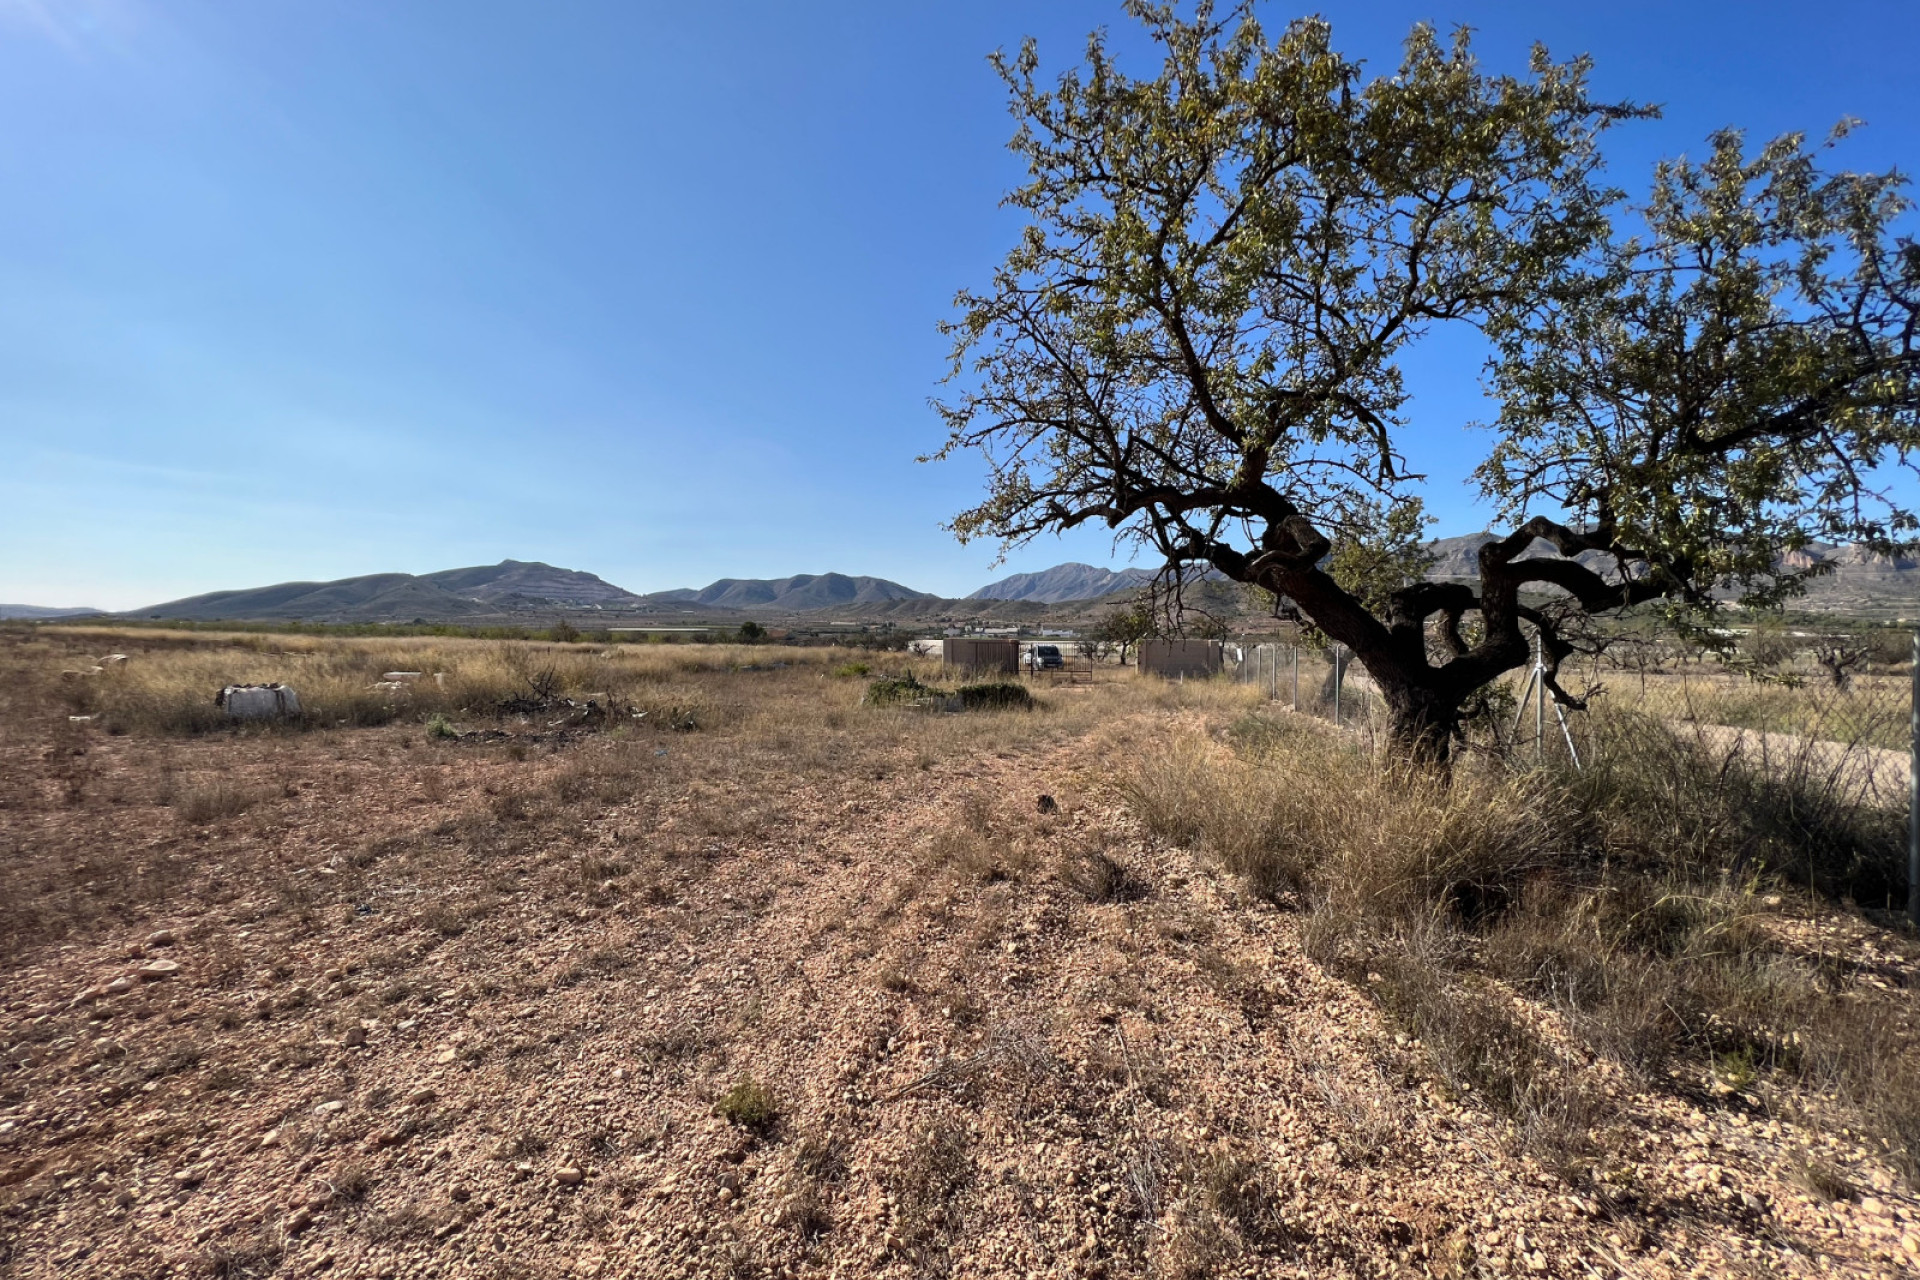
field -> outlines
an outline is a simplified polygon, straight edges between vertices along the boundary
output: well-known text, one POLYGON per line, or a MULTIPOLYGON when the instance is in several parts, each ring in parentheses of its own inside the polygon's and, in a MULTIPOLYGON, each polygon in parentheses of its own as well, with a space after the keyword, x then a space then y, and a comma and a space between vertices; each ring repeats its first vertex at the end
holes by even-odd
POLYGON ((1905 813, 1675 728, 1660 708, 1595 712, 1584 774, 1465 761, 1450 783, 1379 769, 1359 741, 1226 680, 1170 684, 1103 667, 1087 683, 1034 683, 1038 705, 950 713, 862 702, 873 677, 944 678, 927 660, 783 646, 588 645, 15 627, 0 632, 0 1276, 1387 1276, 1898 1275, 1920 1268, 1920 1061, 1913 1015, 1920 949, 1894 914, 1905 813), (307 713, 297 725, 230 727, 212 695, 225 682, 276 679, 295 685, 307 713))

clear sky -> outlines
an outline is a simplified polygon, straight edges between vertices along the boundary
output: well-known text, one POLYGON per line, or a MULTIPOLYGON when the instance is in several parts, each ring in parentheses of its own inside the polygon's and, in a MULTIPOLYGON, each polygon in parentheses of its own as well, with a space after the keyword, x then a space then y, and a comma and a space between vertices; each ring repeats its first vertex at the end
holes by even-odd
MULTIPOLYGON (((123 608, 211 589, 532 558, 592 571, 635 591, 827 570, 885 576, 919 589, 959 595, 1004 572, 1114 558, 1101 534, 1035 544, 994 570, 992 546, 959 547, 937 526, 979 492, 976 463, 915 464, 940 438, 928 401, 945 366, 938 322, 958 286, 983 283, 1017 226, 996 202, 1017 179, 1002 91, 984 56, 1034 34, 1049 69, 1075 61, 1090 28, 1108 24, 1121 50, 1148 51, 1114 0, 841 3, 438 0, 0 0, 0 489, 0 601, 123 608)), ((1655 157, 1700 150, 1714 127, 1822 132, 1843 114, 1869 122, 1841 154, 1855 168, 1920 167, 1920 4, 1913 0, 1513 3, 1327 3, 1338 46, 1385 72, 1414 20, 1473 25, 1487 66, 1518 71, 1535 39, 1559 56, 1592 53, 1602 94, 1664 104, 1666 117, 1613 135, 1613 176, 1639 190, 1655 157)), ((1462 428, 1482 412, 1473 343, 1446 338, 1413 358, 1414 462, 1431 473, 1440 533, 1470 532, 1486 522, 1462 481, 1484 442, 1462 428)), ((1262 18, 1276 29, 1300 10, 1268 3, 1262 18)))

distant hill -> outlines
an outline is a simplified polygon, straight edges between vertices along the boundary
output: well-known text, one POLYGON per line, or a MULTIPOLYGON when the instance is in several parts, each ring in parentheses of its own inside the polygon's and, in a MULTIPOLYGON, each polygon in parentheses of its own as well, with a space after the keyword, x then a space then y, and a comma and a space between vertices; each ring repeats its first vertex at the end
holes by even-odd
POLYGON ((67 618, 100 614, 101 610, 84 607, 63 608, 17 604, 0 604, 0 620, 25 620, 67 618))
MULTIPOLYGON (((1808 581, 1806 594, 1789 604, 1788 608, 1872 620, 1920 619, 1920 559, 1877 557, 1858 547, 1816 543, 1785 559, 1785 567, 1798 570, 1823 562, 1833 566, 1826 574, 1808 581)), ((1494 538, 1489 532, 1436 540, 1428 548, 1438 557, 1428 575, 1430 579, 1475 582, 1479 576, 1478 550, 1494 538)), ((1587 552, 1576 558, 1578 562, 1602 573, 1614 566, 1611 558, 1603 553, 1587 552)), ((1556 557, 1559 553, 1548 543, 1537 539, 1520 558, 1556 557)))
POLYGON ((1136 568, 1104 569, 1078 562, 1069 562, 1038 572, 1015 574, 987 585, 970 594, 967 598, 1052 603, 1095 599, 1120 591, 1138 588, 1153 580, 1153 572, 1136 568))
MULTIPOLYGON (((1481 548, 1488 543, 1496 540, 1494 534, 1484 532, 1434 540, 1426 547, 1437 559, 1427 575, 1432 580, 1477 582, 1480 572, 1478 556, 1481 548)), ((1559 553, 1548 543, 1537 538, 1518 559, 1559 558, 1559 553)), ((1596 570, 1611 568, 1611 558, 1602 553, 1588 552, 1576 558, 1579 563, 1596 570)))
POLYGON ((498 565, 449 570, 426 575, 376 574, 325 582, 294 582, 259 588, 214 592, 131 611, 136 616, 191 620, 318 621, 402 621, 417 618, 453 621, 498 615, 515 609, 566 608, 622 608, 642 605, 641 598, 585 572, 556 568, 542 563, 505 560, 498 565))
POLYGON ((822 575, 798 575, 788 578, 768 580, 722 579, 702 589, 681 589, 653 593, 643 598, 650 602, 708 606, 737 609, 805 611, 840 606, 865 605, 896 601, 929 600, 937 598, 880 578, 830 573, 822 575))
POLYGON ((508 559, 496 565, 447 570, 419 576, 420 580, 438 585, 464 598, 491 603, 527 601, 591 608, 624 607, 637 603, 641 598, 588 572, 554 567, 540 562, 524 562, 508 559))

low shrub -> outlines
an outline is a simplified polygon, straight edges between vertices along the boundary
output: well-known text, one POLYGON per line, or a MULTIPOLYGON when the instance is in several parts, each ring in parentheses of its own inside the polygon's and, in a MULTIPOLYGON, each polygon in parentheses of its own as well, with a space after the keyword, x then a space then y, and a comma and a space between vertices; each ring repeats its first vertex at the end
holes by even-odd
POLYGON ((772 1127, 779 1117, 780 1111, 777 1099, 769 1087, 750 1076, 743 1076, 722 1095, 715 1105, 716 1113, 730 1124, 762 1132, 772 1127))
POLYGON ((1014 682, 989 682, 962 686, 954 693, 962 710, 997 709, 1012 709, 1031 710, 1036 703, 1026 687, 1014 682))
POLYGON ((943 691, 923 684, 910 672, 898 677, 885 677, 871 681, 863 697, 863 703, 870 706, 884 706, 910 703, 926 698, 945 696, 943 691))
POLYGON ((198 825, 240 815, 262 801, 264 794, 260 789, 243 786, 226 779, 218 779, 209 783, 191 788, 180 794, 176 801, 176 811, 184 821, 198 825))

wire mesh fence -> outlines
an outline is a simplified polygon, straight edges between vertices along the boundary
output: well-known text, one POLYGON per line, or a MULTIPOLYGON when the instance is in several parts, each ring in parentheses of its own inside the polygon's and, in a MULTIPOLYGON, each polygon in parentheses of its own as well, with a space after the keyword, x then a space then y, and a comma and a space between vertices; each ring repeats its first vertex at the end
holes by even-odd
POLYGON ((1238 666, 1232 669, 1233 678, 1240 683, 1257 685, 1266 691, 1268 699, 1302 713, 1322 718, 1344 729, 1373 737, 1384 732, 1386 706, 1371 678, 1343 646, 1318 647, 1280 643, 1267 643, 1242 647, 1238 666))
MULTIPOLYGON (((1869 636, 1761 633, 1757 642, 1744 636, 1732 655, 1715 655, 1657 642, 1624 642, 1561 669, 1556 682, 1586 704, 1571 710, 1549 695, 1538 660, 1484 690, 1463 726, 1462 752, 1484 753, 1518 767, 1605 768, 1646 747, 1648 729, 1720 769, 1740 771, 1770 791, 1817 805, 1841 805, 1904 814, 1908 833, 1908 911, 1920 924, 1920 632, 1884 632, 1869 636)), ((1266 643, 1240 647, 1230 677, 1262 688, 1269 701, 1328 722, 1377 752, 1387 741, 1388 710, 1376 684, 1341 646, 1266 643)))
MULTIPOLYGON (((1798 752, 1827 761, 1879 801, 1906 803, 1913 741, 1914 677, 1910 635, 1898 633, 1899 644, 1841 664, 1813 638, 1801 648, 1773 654, 1764 665, 1739 656, 1727 661, 1671 647, 1624 645, 1562 668, 1558 683, 1587 701, 1588 710, 1569 710, 1548 695, 1533 664, 1491 686, 1466 725, 1468 749, 1490 751, 1519 763, 1580 763, 1605 746, 1594 720, 1623 711, 1654 719, 1698 738, 1771 758, 1798 752)), ((1231 678, 1261 688, 1269 701, 1321 719, 1378 744, 1385 740, 1388 710, 1372 678, 1343 647, 1266 643, 1240 647, 1231 678)))

